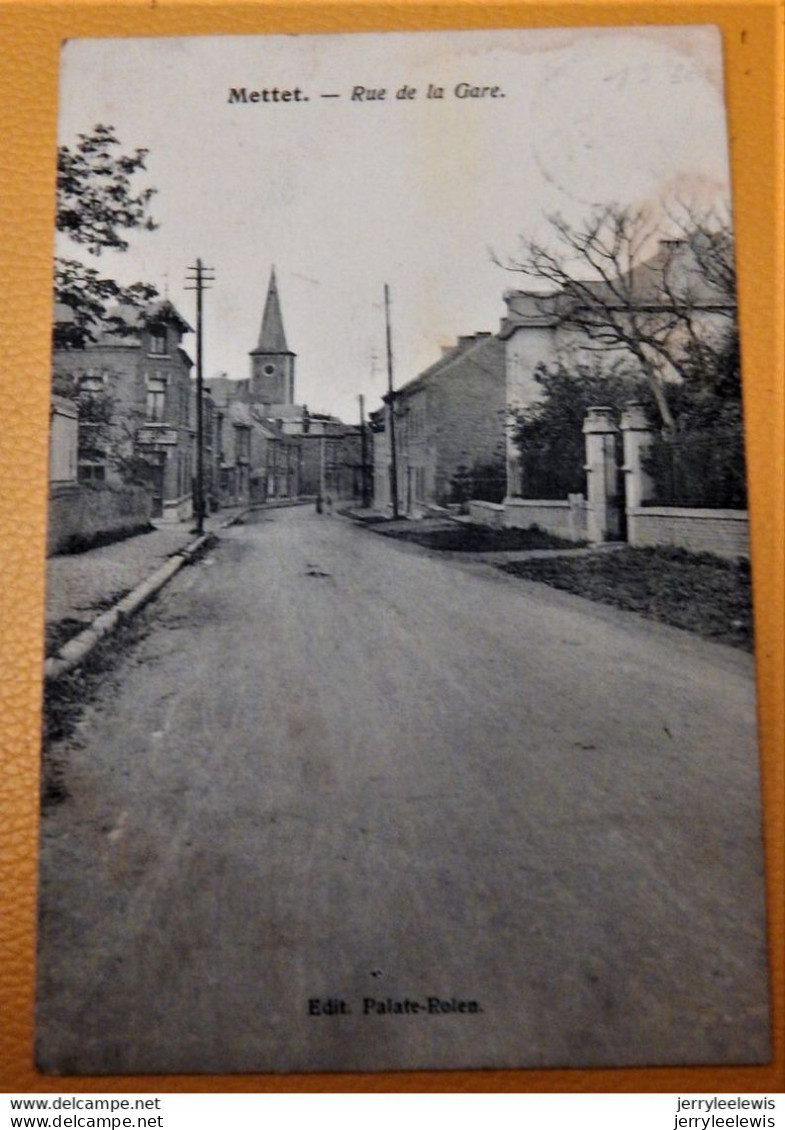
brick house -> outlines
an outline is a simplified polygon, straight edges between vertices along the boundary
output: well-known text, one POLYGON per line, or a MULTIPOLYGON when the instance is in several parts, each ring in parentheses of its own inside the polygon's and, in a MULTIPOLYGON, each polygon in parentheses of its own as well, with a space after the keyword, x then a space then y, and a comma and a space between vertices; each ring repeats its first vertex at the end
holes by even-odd
MULTIPOLYGON (((182 346, 182 337, 192 329, 167 299, 140 309, 124 305, 109 312, 112 319, 120 324, 119 332, 100 331, 95 341, 80 349, 56 349, 53 356, 54 385, 69 383, 80 407, 78 459, 78 481, 116 483, 145 480, 153 498, 153 517, 174 520, 189 518, 192 510, 192 478, 194 471, 194 415, 191 377, 192 361, 182 346)), ((71 313, 66 307, 56 307, 55 318, 67 322, 71 313)))
POLYGON ((506 385, 504 345, 496 335, 484 332, 460 337, 455 345, 444 350, 442 357, 409 382, 385 397, 386 410, 373 415, 375 508, 387 511, 392 505, 391 492, 390 410, 394 411, 399 513, 420 517, 428 506, 460 501, 478 470, 498 462, 503 457, 505 434, 506 385))

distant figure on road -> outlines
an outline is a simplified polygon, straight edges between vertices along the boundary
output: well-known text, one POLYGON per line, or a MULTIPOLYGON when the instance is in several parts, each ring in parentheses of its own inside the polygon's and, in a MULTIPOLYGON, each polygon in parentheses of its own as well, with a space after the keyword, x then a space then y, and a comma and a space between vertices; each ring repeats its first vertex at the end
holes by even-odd
POLYGON ((316 502, 315 506, 317 514, 321 514, 323 511, 323 504, 322 497, 319 492, 316 497, 316 502))

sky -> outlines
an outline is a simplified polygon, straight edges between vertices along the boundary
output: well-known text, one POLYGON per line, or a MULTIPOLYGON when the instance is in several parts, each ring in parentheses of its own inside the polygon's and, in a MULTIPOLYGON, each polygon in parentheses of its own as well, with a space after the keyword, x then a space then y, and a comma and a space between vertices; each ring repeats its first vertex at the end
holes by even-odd
MULTIPOLYGON (((598 204, 654 207, 675 197, 708 206, 730 198, 719 34, 713 27, 681 27, 150 39, 70 40, 62 51, 59 141, 68 145, 99 123, 113 126, 125 153, 142 146, 150 151, 138 187, 153 186, 154 232, 132 232, 126 254, 105 253, 93 265, 121 282, 152 282, 194 324, 194 294, 186 290, 188 269, 199 258, 215 272, 215 283, 205 297, 204 373, 249 376, 249 352, 257 342, 270 270, 275 264, 289 348, 297 354, 295 400, 352 422, 358 418, 358 393, 366 396, 366 411, 377 407, 387 386, 383 285, 390 285, 394 386, 410 381, 460 335, 499 329, 505 290, 530 283, 496 265, 492 256, 514 255, 521 237, 549 239, 547 216, 557 212, 576 224, 598 204), (292 92, 288 100, 230 101, 230 90, 292 92), (487 91, 483 97, 457 97, 466 87, 487 91), (395 97, 404 85, 417 91, 412 99, 395 97), (442 98, 427 98, 428 86, 444 90, 442 98)), ((79 257, 63 239, 58 253, 79 257)), ((192 334, 183 343, 193 357, 196 346, 192 334)))

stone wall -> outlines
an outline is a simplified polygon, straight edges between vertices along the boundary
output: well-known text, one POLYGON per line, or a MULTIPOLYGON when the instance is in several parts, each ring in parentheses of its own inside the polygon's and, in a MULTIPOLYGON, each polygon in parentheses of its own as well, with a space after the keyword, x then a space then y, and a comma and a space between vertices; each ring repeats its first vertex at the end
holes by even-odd
POLYGON ((666 545, 680 547, 695 553, 703 552, 730 559, 749 558, 748 516, 746 511, 651 507, 639 507, 627 511, 629 545, 637 547, 666 545))
POLYGON ((70 485, 53 487, 50 494, 48 517, 47 552, 49 556, 59 553, 77 551, 105 541, 117 540, 146 528, 151 523, 152 499, 148 491, 140 486, 105 486, 70 485))
POLYGON ((587 519, 588 507, 583 495, 569 495, 568 500, 530 500, 518 498, 507 499, 502 505, 476 500, 469 501, 469 516, 473 522, 496 529, 507 528, 519 528, 526 529, 534 525, 556 536, 576 542, 587 540, 587 519))
POLYGON ((505 505, 478 500, 470 500, 469 505, 469 516, 472 522, 495 529, 502 529, 505 524, 505 505))
POLYGON ((506 500, 504 504, 504 524, 509 527, 526 528, 535 525, 548 532, 571 541, 582 541, 587 539, 587 506, 582 494, 569 495, 568 500, 533 500, 514 498, 506 500))

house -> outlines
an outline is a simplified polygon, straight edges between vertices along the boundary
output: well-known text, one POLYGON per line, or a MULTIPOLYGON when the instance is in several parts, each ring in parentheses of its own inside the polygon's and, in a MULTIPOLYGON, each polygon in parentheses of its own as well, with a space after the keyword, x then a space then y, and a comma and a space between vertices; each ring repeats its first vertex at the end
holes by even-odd
MULTIPOLYGON (((119 305, 108 313, 113 327, 99 330, 94 341, 79 349, 56 349, 53 356, 54 388, 67 386, 79 409, 78 476, 79 482, 116 483, 145 481, 153 497, 153 517, 175 520, 189 518, 192 510, 192 477, 194 473, 194 433, 191 379, 192 361, 183 348, 182 337, 192 329, 168 299, 140 308, 119 305)), ((57 306, 55 318, 65 322, 72 316, 67 307, 57 306)))
MULTIPOLYGON (((539 367, 571 366, 586 362, 605 371, 621 366, 630 372, 641 372, 632 350, 621 342, 627 334, 661 344, 665 349, 644 347, 659 363, 665 383, 680 379, 665 355, 675 356, 693 340, 706 340, 726 331, 736 315, 735 302, 721 286, 713 285, 700 261, 694 239, 661 239, 655 253, 616 278, 580 280, 569 290, 542 292, 522 290, 508 291, 503 298, 507 308, 498 335, 504 346, 508 405, 512 413, 536 402, 543 394, 535 375, 539 367)), ((520 457, 508 427, 507 450, 508 498, 522 495, 520 457)))
MULTIPOLYGON (((221 506, 247 505, 250 500, 250 491, 252 456, 251 438, 254 427, 248 405, 240 401, 233 401, 218 409, 221 415, 221 435, 218 468, 218 493, 221 506)), ((215 387, 211 382, 211 394, 215 387)))
POLYGON ((252 404, 250 410, 256 435, 261 443, 259 456, 254 461, 252 475, 251 501, 260 503, 270 500, 295 499, 299 497, 302 453, 299 439, 284 430, 281 421, 268 418, 264 414, 264 406, 252 404))
MULTIPOLYGON (((279 423, 266 417, 263 407, 231 395, 232 390, 228 389, 228 398, 222 407, 216 406, 221 422, 221 437, 217 476, 219 501, 222 506, 262 503, 272 499, 297 498, 300 492, 301 450, 299 441, 286 433, 279 423)), ((212 380, 209 388, 223 398, 227 395, 227 388, 212 380)))
MULTIPOLYGON (((203 385, 202 408, 203 494, 207 513, 217 510, 220 505, 220 492, 219 487, 221 446, 223 434, 223 411, 215 402, 208 387, 203 385)), ((197 428, 196 411, 196 391, 194 387, 192 399, 192 429, 195 437, 197 428)))
POLYGON ((363 464, 364 452, 362 430, 360 426, 346 424, 336 417, 326 414, 308 413, 301 441, 302 451, 302 478, 301 489, 303 494, 329 496, 334 499, 359 500, 363 498, 363 476, 369 473, 370 465, 365 451, 366 471, 363 464))
POLYGON ((409 382, 385 397, 385 412, 372 414, 374 437, 374 503, 377 509, 388 510, 392 505, 392 480, 391 421, 395 435, 398 505, 399 513, 419 517, 431 506, 463 501, 474 478, 500 462, 504 452, 506 401, 505 347, 499 337, 486 331, 460 337, 455 345, 445 349, 441 358, 409 382))

